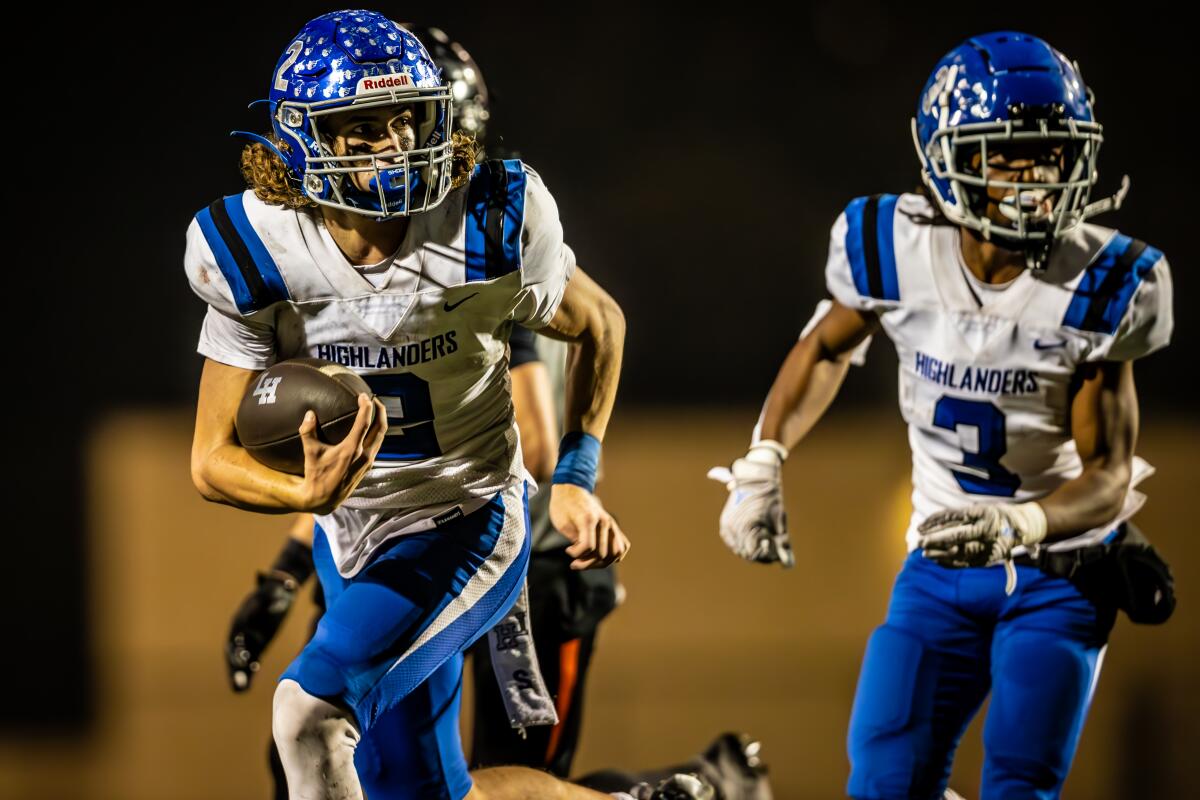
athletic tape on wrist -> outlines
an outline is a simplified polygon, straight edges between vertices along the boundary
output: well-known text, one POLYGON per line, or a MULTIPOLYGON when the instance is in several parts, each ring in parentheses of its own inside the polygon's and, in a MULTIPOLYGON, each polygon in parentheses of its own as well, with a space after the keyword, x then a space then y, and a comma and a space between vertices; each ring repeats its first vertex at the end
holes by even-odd
POLYGON ((752 443, 749 449, 748 453, 752 453, 756 450, 761 450, 773 454, 778 460, 780 464, 787 460, 789 453, 788 449, 778 442, 773 440, 761 439, 752 443))
POLYGON ((557 484, 564 483, 576 485, 586 489, 590 492, 594 491, 600 456, 601 444, 597 438, 584 432, 575 431, 565 434, 561 441, 558 462, 553 474, 552 483, 557 484))

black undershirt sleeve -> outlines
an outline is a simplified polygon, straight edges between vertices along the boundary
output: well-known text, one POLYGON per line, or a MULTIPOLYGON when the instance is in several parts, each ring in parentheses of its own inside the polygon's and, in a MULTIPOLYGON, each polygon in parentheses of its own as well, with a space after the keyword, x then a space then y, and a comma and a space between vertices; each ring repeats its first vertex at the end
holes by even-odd
POLYGON ((536 346, 535 339, 536 334, 530 329, 517 325, 513 329, 509 340, 511 352, 510 357, 510 369, 529 363, 540 361, 536 346))

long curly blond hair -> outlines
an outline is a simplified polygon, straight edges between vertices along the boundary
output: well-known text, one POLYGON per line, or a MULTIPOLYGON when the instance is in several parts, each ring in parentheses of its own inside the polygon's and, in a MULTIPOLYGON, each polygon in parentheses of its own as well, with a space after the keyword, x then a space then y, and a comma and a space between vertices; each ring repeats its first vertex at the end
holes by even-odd
MULTIPOLYGON (((281 205, 290 209, 317 207, 316 203, 307 197, 299 186, 289 180, 287 166, 271 149, 259 142, 252 142, 243 148, 240 159, 240 170, 249 188, 253 190, 257 198, 268 204, 281 205)), ((474 137, 461 131, 454 131, 452 135, 452 188, 458 188, 466 183, 482 151, 481 147, 474 137)), ((267 136, 277 147, 286 152, 290 149, 290 145, 271 134, 267 136)))

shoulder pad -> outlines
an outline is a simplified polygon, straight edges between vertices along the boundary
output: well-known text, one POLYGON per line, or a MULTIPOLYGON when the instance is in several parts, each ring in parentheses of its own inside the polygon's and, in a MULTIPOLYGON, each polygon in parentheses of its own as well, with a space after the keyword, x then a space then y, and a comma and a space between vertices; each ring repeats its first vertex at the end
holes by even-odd
POLYGON ((1135 293, 1144 277, 1163 257, 1162 252, 1140 241, 1117 232, 1082 273, 1063 319, 1063 326, 1079 330, 1112 335, 1116 333, 1135 293))
POLYGON ((248 219, 244 205, 244 193, 219 199, 197 213, 195 218, 223 276, 228 285, 238 312, 247 315, 289 298, 288 290, 277 265, 248 219))
POLYGON ((521 264, 521 233, 524 222, 525 198, 527 174, 521 161, 513 160, 490 160, 476 166, 471 178, 465 205, 464 245, 466 262, 466 278, 468 282, 490 280, 517 271, 521 264))
POLYGON ((845 248, 855 286, 860 296, 879 300, 900 301, 894 245, 894 223, 897 195, 884 194, 857 198, 851 201, 845 212, 848 227, 845 236, 845 248))

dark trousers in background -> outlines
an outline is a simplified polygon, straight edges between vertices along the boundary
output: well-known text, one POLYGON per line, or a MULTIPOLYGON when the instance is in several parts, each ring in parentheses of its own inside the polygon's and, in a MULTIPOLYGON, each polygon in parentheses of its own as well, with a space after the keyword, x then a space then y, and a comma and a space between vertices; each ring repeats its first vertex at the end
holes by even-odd
POLYGON ((531 626, 540 667, 558 712, 559 722, 556 726, 534 726, 522 733, 511 727, 493 671, 488 637, 481 639, 469 652, 474 659, 474 719, 472 752, 469 761, 471 767, 518 765, 543 769, 563 778, 568 777, 578 747, 586 682, 598 624, 616 605, 615 577, 612 570, 573 571, 569 567, 571 559, 561 550, 532 553, 528 572, 531 626))

